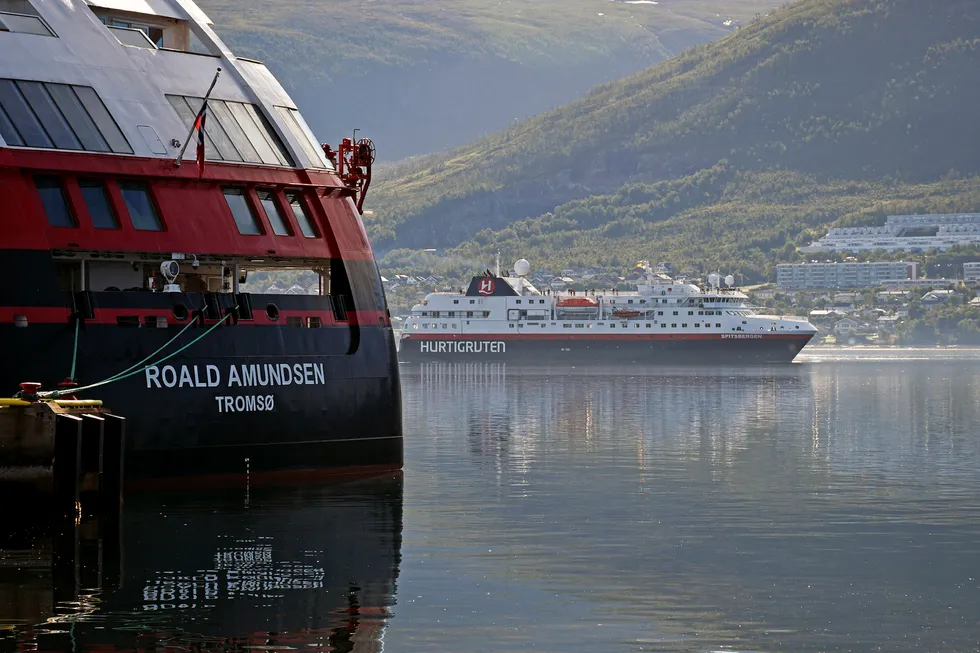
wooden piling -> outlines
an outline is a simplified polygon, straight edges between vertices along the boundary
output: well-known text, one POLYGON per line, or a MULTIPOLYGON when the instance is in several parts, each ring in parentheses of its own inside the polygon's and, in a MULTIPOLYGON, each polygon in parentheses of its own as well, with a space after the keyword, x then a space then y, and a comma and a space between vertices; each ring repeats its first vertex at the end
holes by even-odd
POLYGON ((89 515, 106 510, 117 513, 121 510, 125 437, 125 418, 110 414, 98 401, 61 400, 43 401, 0 400, 0 501, 24 506, 31 505, 33 510, 52 503, 53 513, 75 515, 81 505, 89 515))
POLYGON ((120 511, 123 501, 123 483, 126 419, 114 414, 104 414, 105 421, 103 439, 102 482, 100 490, 100 502, 102 511, 108 515, 113 510, 120 511))
POLYGON ((82 418, 71 414, 59 413, 55 418, 53 471, 55 509, 64 514, 74 515, 80 500, 80 486, 82 439, 82 418))

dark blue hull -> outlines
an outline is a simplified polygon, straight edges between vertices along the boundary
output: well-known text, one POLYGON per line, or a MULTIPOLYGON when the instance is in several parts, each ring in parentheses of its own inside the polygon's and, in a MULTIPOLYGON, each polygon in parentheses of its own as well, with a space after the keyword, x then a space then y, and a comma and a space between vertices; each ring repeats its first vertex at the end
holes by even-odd
MULTIPOLYGON (((87 391, 78 397, 100 399, 112 411, 127 418, 126 471, 129 479, 194 475, 234 475, 311 470, 398 469, 402 464, 400 392, 392 330, 383 326, 357 327, 356 350, 351 352, 351 328, 342 326, 311 329, 272 325, 222 325, 177 356, 131 377, 87 391)), ((24 329, 3 323, 0 336, 7 352, 0 374, 0 393, 9 397, 23 380, 39 381, 51 390, 70 373, 75 329, 69 324, 32 324, 24 329)), ((184 325, 171 325, 164 329, 88 323, 80 331, 75 377, 81 385, 98 383, 138 363, 175 336, 184 325)), ((182 337, 152 360, 158 360, 202 334, 208 326, 189 328, 182 337)))

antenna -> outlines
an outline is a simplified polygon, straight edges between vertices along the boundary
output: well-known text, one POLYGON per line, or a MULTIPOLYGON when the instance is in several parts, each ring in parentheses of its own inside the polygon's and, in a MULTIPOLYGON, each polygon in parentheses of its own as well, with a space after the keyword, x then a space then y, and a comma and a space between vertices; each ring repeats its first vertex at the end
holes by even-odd
POLYGON ((500 252, 498 249, 496 257, 496 263, 495 276, 499 278, 500 276, 500 252))

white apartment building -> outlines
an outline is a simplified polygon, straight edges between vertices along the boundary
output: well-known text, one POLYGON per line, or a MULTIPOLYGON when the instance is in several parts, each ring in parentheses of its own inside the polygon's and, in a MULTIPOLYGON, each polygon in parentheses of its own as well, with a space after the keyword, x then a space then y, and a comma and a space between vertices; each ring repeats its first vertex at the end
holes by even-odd
POLYGON ((969 262, 963 264, 964 276, 964 280, 968 283, 980 283, 980 262, 969 262))
POLYGON ((781 289, 854 288, 867 288, 880 286, 890 283, 914 279, 918 276, 918 264, 905 262, 848 262, 844 263, 820 263, 778 264, 776 272, 776 284, 781 289))
POLYGON ((824 252, 865 252, 874 250, 920 252, 932 249, 945 251, 954 246, 980 244, 980 213, 963 214, 904 215, 888 217, 884 226, 857 227, 841 227, 831 228, 827 235, 808 246, 799 248, 801 252, 809 253, 824 252))

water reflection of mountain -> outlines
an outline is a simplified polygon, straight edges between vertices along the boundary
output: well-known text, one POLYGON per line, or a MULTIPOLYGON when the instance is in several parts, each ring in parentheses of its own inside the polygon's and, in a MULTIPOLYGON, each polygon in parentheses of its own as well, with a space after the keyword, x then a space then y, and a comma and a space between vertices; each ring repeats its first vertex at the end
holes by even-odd
POLYGON ((40 571, 33 578, 0 574, 0 595, 34 600, 34 608, 0 598, 0 623, 20 623, 6 639, 0 629, 0 650, 132 651, 173 649, 217 651, 283 647, 370 653, 381 650, 399 571, 402 525, 402 479, 384 479, 339 486, 252 490, 248 495, 136 495, 128 497, 122 521, 120 555, 112 556, 113 541, 86 542, 82 532, 75 551, 83 554, 81 568, 59 576, 58 547, 69 551, 72 544, 54 541, 50 557, 44 540, 36 540, 32 554, 40 571), (116 574, 120 580, 89 590, 86 581, 94 585, 116 574), (74 599, 66 589, 75 581, 79 592, 74 599), (61 598, 57 605, 39 610, 36 606, 61 598), (99 554, 86 558, 84 551, 95 546, 99 554), (41 623, 24 618, 32 614, 43 617, 41 623), (49 569, 45 570, 44 560, 53 558, 49 569), (26 579, 36 587, 23 588, 26 579), (15 588, 4 579, 21 584, 15 588))

